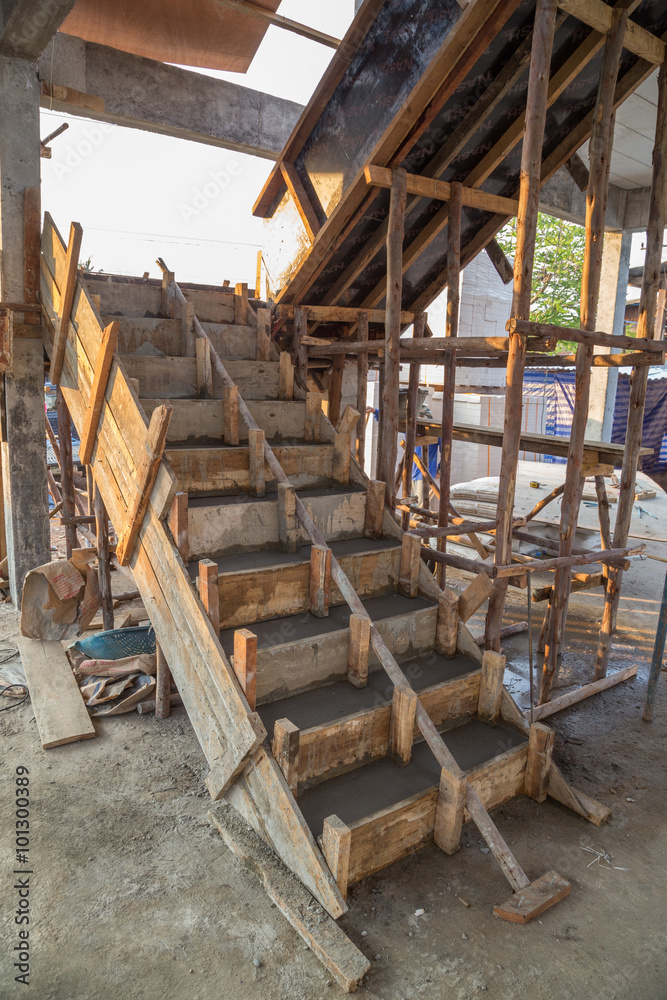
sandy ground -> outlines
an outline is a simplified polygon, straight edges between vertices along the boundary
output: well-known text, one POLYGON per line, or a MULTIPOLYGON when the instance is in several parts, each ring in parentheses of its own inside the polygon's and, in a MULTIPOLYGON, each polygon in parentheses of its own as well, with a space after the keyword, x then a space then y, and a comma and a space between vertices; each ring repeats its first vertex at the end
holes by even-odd
MULTIPOLYGON (((333 997, 341 991, 260 889, 241 869, 205 819, 211 804, 202 782, 207 768, 183 708, 166 721, 133 714, 98 722, 99 738, 47 751, 40 749, 32 707, 28 703, 1 714, 0 851, 3 885, 0 927, 0 998, 31 996, 44 1000, 194 1000, 333 997), (16 767, 29 768, 31 793, 30 992, 14 981, 13 948, 17 944, 13 799, 16 767)), ((574 785, 614 807, 610 824, 598 830, 551 801, 541 804, 520 798, 494 812, 496 822, 531 879, 553 868, 572 883, 572 896, 524 928, 494 919, 491 907, 509 896, 509 887, 474 828, 465 827, 461 852, 451 858, 432 846, 352 888, 343 928, 373 962, 359 995, 377 1000, 444 997, 455 1000, 484 995, 495 998, 661 1000, 667 996, 665 875, 667 803, 664 758, 667 723, 667 680, 664 675, 651 727, 640 718, 665 566, 642 561, 628 572, 613 666, 639 661, 639 678, 554 717, 557 761, 574 785), (601 868, 585 847, 609 852, 617 869, 601 868)), ((561 688, 590 677, 601 598, 596 591, 572 598, 561 688)), ((523 634, 507 641, 508 681, 521 700, 527 688, 527 640, 523 634)), ((17 616, 11 604, 0 606, 0 646, 10 645, 17 634, 17 616)), ((525 596, 515 592, 506 620, 525 619, 525 596)))

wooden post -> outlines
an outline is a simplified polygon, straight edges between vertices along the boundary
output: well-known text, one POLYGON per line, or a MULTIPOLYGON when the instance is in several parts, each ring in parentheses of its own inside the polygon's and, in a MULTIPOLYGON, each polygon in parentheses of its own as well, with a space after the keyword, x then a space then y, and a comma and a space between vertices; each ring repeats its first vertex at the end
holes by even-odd
POLYGON ((61 388, 57 388, 56 404, 58 419, 58 431, 61 480, 60 484, 63 502, 63 520, 65 529, 66 551, 67 559, 71 558, 72 550, 78 546, 76 526, 73 520, 76 514, 73 475, 72 446, 71 433, 71 418, 61 388))
POLYGON ((347 665, 347 680, 355 687, 362 688, 367 686, 370 643, 370 618, 352 612, 349 622, 349 635, 347 665))
POLYGON ((307 336, 307 314, 305 310, 300 307, 295 307, 294 311, 293 328, 293 348, 295 360, 295 374, 297 379, 301 384, 303 388, 307 390, 308 355, 307 347, 303 342, 303 338, 307 336))
POLYGON ((234 304, 234 321, 235 325, 248 325, 249 314, 248 293, 248 288, 247 283, 238 283, 235 285, 234 304))
MULTIPOLYGON (((667 63, 662 64, 658 78, 658 105, 653 162, 653 170, 646 243, 646 251, 640 299, 636 338, 655 335, 655 322, 657 293, 660 281, 663 235, 667 222, 667 156, 664 151, 667 141, 667 63)), ((649 368, 633 368, 619 495, 613 541, 613 548, 626 546, 629 531, 635 491, 636 473, 642 430, 649 368)), ((622 568, 609 566, 602 625, 599 638, 594 677, 600 679, 606 675, 620 597, 622 568)))
POLYGON ((410 762, 413 742, 417 696, 411 688, 405 689, 394 687, 390 722, 389 741, 389 754, 399 764, 406 765, 410 762))
POLYGON ((171 674, 162 648, 159 643, 156 646, 156 677, 155 700, 155 718, 162 719, 169 717, 171 708, 171 674))
POLYGON ((296 491, 294 486, 279 482, 277 486, 278 522, 278 529, 280 548, 286 552, 295 552, 298 546, 297 535, 298 530, 296 512, 296 491))
POLYGON ((310 613, 317 617, 326 617, 329 613, 330 581, 331 571, 331 549, 326 546, 313 544, 311 548, 310 577, 310 613))
POLYGON ((386 485, 383 481, 369 480, 366 487, 366 501, 364 531, 364 537, 378 539, 383 537, 383 523, 386 485))
POLYGON ((499 721, 505 664, 506 660, 504 656, 488 649, 483 655, 478 704, 478 716, 483 720, 495 725, 499 721))
POLYGON ((322 408, 322 396, 318 393, 314 393, 308 392, 306 396, 305 421, 304 428, 304 440, 308 442, 320 442, 322 408))
POLYGON ((464 812, 467 787, 467 779, 454 774, 443 768, 441 773, 438 798, 436 806, 434 833, 434 841, 446 854, 454 854, 459 848, 464 812))
POLYGON ((332 478, 339 484, 345 486, 349 484, 352 441, 352 433, 360 415, 355 409, 348 405, 343 415, 337 423, 332 462, 332 478))
POLYGON ((249 481, 250 494, 261 498, 265 493, 265 430, 248 428, 249 481))
POLYGON ((248 702, 250 708, 253 712, 256 707, 257 648, 258 644, 257 636, 250 630, 243 628, 234 631, 234 652, 233 669, 248 702))
POLYGON ((457 647, 459 616, 459 598, 453 591, 446 589, 439 595, 436 625, 436 635, 435 640, 436 650, 445 657, 450 658, 456 655, 457 647))
POLYGON ((282 718, 275 721, 272 743, 272 752, 281 769, 292 794, 296 797, 298 790, 299 758, 300 732, 299 728, 286 718, 282 718))
POLYGON ((103 629, 106 631, 114 628, 113 600, 111 584, 109 546, 109 527, 107 513, 99 489, 95 485, 94 498, 94 507, 97 544, 98 568, 98 577, 103 619, 103 629))
POLYGON ((220 630, 218 577, 218 567, 216 562, 207 558, 199 560, 198 569, 198 590, 200 599, 217 635, 220 630))
MULTIPOLYGON (((512 317, 529 319, 543 145, 551 58, 557 7, 556 0, 537 0, 534 19, 521 166, 516 248, 514 266, 514 287, 512 317)), ((511 531, 522 416, 523 377, 526 353, 526 342, 522 335, 510 334, 507 364, 507 377, 503 445, 499 483, 499 496, 497 510, 495 564, 499 565, 511 562, 511 531)), ((500 634, 507 583, 501 580, 496 582, 487 613, 485 643, 487 648, 498 651, 500 647, 500 634)))
POLYGON ((161 404, 152 412, 148 429, 144 453, 137 467, 134 486, 135 494, 128 507, 125 523, 119 533, 116 556, 121 566, 129 563, 144 517, 162 458, 172 411, 171 405, 161 404))
MULTIPOLYGON (((402 479, 402 493, 404 498, 412 495, 412 478, 413 460, 415 448, 418 411, 418 395, 420 376, 420 363, 410 363, 407 400, 405 450, 402 479)), ((426 318, 426 314, 422 312, 415 316, 413 327, 413 339, 420 339, 424 337, 426 318)), ((410 512, 404 511, 402 517, 402 526, 404 531, 409 530, 410 512)))
POLYGON ((328 417, 331 423, 336 426, 340 418, 341 398, 346 355, 343 353, 336 353, 333 358, 331 375, 329 379, 328 394, 328 417))
POLYGON ((287 351, 281 351, 279 361, 279 380, 278 399, 290 401, 293 399, 293 393, 294 371, 291 356, 287 351))
POLYGON ((229 446, 238 446, 239 442, 239 397, 238 386, 234 385, 231 386, 225 385, 222 390, 223 408, 223 436, 225 444, 229 446))
MULTIPOLYGON (((450 351, 445 357, 443 364, 443 386, 441 432, 441 455, 439 489, 440 493, 438 513, 438 526, 447 526, 449 518, 450 488, 454 414, 454 401, 456 385, 456 354, 450 351)), ((451 187, 451 198, 449 206, 447 255, 447 304, 446 337, 458 337, 458 331, 460 296, 460 266, 462 187, 460 183, 453 183, 451 187)), ((440 563, 437 570, 439 586, 444 589, 446 582, 446 564, 440 563)), ((438 539, 437 546, 440 551, 446 551, 448 537, 444 536, 438 539)))
POLYGON ((258 308, 257 311, 257 337, 256 360, 268 362, 271 357, 271 310, 258 308))
MULTIPOLYGON (((93 472, 91 466, 87 463, 86 468, 87 509, 87 514, 90 516, 94 516, 95 512, 94 507, 94 493, 95 489, 93 472)), ((1 484, 1 469, 0 471, 0 486, 1 484)))
POLYGON ((114 321, 104 329, 95 366, 94 374, 84 423, 80 437, 79 454, 79 459, 82 464, 89 465, 91 460, 101 412, 114 353, 116 348, 119 329, 119 321, 114 321))
MULTIPOLYGON (((586 204, 585 251, 581 288, 580 311, 582 329, 594 332, 599 294, 609 176, 609 159, 613 137, 614 97, 628 12, 615 9, 611 29, 607 34, 589 149, 590 170, 586 204)), ((593 345, 579 342, 576 353, 575 398, 559 530, 560 556, 569 556, 572 550, 584 483, 582 472, 585 433, 588 416, 593 345)), ((558 658, 562 642, 571 581, 571 570, 565 566, 556 569, 548 613, 549 617, 544 661, 541 679, 539 703, 543 704, 549 700, 558 665, 558 658)))
POLYGON ((551 728, 539 722, 530 725, 528 754, 524 785, 524 794, 540 803, 546 799, 555 733, 551 728))
POLYGON ((212 398, 213 394, 213 389, 212 372, 209 341, 205 338, 197 338, 195 345, 197 386, 197 396, 201 399, 212 398))
POLYGON ((407 532, 403 533, 398 588, 399 592, 405 596, 413 598, 418 595, 419 583, 419 574, 421 559, 421 538, 417 535, 407 532))
POLYGON ((262 266, 262 251, 258 249, 256 260, 256 271, 255 294, 255 299, 261 299, 261 288, 262 266))
POLYGON ((162 270, 161 295, 161 315, 165 317, 173 317, 175 296, 173 285, 175 278, 175 272, 166 270, 164 267, 162 270))
POLYGON ((380 433, 377 476, 387 484, 391 493, 386 496, 386 501, 393 510, 394 502, 393 491, 397 452, 400 351, 402 285, 402 252, 404 233, 404 219, 407 196, 406 171, 400 167, 393 170, 387 237, 387 265, 385 327, 385 356, 382 419, 380 433))
POLYGON ((167 519, 167 523, 179 553, 186 567, 189 561, 188 528, 188 494, 184 492, 177 492, 172 501, 167 519))
POLYGON ((335 879, 343 899, 347 897, 350 852, 351 848, 351 829, 334 814, 324 819, 321 846, 328 865, 335 879))
MULTIPOLYGON (((363 470, 365 455, 366 412, 367 404, 368 365, 368 351, 357 354, 357 395, 356 408, 360 415, 360 419, 357 424, 356 457, 363 470)), ((358 315, 357 329, 359 339, 366 342, 369 338, 368 319, 368 312, 360 311, 358 315)))
POLYGON ((181 306, 182 346, 182 356, 191 358, 195 356, 195 349, 196 337, 194 327, 195 308, 193 303, 187 302, 181 306))

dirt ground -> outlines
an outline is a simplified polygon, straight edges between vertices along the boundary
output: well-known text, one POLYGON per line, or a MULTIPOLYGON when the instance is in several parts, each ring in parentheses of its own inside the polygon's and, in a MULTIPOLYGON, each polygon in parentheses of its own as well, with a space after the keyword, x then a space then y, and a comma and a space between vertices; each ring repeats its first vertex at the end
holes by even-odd
MULTIPOLYGON (((257 885, 241 868, 205 819, 211 804, 202 782, 207 769, 184 709, 176 709, 168 721, 133 714, 97 721, 99 739, 42 751, 31 706, 27 703, 1 714, 0 855, 2 866, 0 998, 31 995, 42 1000, 192 1000, 334 997, 342 992, 257 885), (29 768, 31 795, 30 993, 14 981, 15 913, 13 816, 15 768, 29 768)), ((494 919, 491 908, 510 894, 508 885, 474 828, 465 827, 461 851, 450 857, 431 846, 352 888, 342 926, 373 963, 359 994, 373 1000, 488 997, 563 1000, 664 1000, 667 996, 665 875, 667 803, 664 758, 667 723, 667 678, 663 675, 652 726, 640 720, 665 565, 640 561, 628 572, 612 666, 639 661, 639 677, 550 719, 557 733, 555 758, 574 785, 613 807, 613 819, 598 829, 549 800, 542 804, 520 798, 495 811, 494 818, 528 875, 535 879, 552 868, 571 882, 571 896, 525 928, 494 919), (608 852, 617 868, 599 865, 587 848, 608 852)), ((590 677, 602 597, 596 591, 573 596, 559 692, 590 677)), ((522 634, 507 641, 508 683, 525 706, 528 640, 522 634)), ((0 605, 0 646, 10 646, 18 633, 15 609, 0 605)), ((525 620, 525 594, 514 592, 506 620, 525 620)))

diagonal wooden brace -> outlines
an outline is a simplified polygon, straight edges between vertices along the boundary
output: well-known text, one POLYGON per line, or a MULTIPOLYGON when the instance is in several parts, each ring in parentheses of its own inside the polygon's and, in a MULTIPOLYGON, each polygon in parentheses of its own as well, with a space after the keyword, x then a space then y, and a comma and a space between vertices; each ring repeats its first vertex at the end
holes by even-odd
POLYGON ((104 329, 96 362, 90 396, 87 408, 83 427, 80 435, 79 460, 83 465, 89 465, 91 460, 101 412, 119 332, 119 321, 114 321, 104 329))
POLYGON ((120 533, 116 553, 119 563, 123 566, 129 563, 138 534, 141 528, 152 490, 159 468, 163 453, 172 410, 171 405, 161 404, 152 413, 147 433, 146 450, 138 465, 135 480, 135 493, 132 501, 127 510, 125 523, 120 533))
POLYGON ((56 386, 60 383, 65 353, 65 349, 72 305, 76 287, 79 256, 83 232, 80 224, 73 222, 70 228, 70 233, 65 264, 65 276, 62 289, 60 289, 60 299, 54 337, 49 375, 49 381, 56 386))

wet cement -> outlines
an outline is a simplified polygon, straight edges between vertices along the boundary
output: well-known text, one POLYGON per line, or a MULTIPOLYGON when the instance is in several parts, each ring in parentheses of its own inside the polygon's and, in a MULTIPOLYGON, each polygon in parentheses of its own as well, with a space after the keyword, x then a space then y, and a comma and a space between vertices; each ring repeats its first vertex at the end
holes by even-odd
MULTIPOLYGON (((313 834, 319 837, 325 817, 335 814, 346 824, 350 824, 412 796, 439 785, 440 768, 427 743, 420 743, 414 746, 411 761, 407 766, 399 765, 387 757, 359 769, 343 774, 310 788, 298 797, 298 804, 313 834)), ((472 720, 455 729, 449 730, 445 737, 447 746, 462 769, 467 772, 509 749, 527 743, 523 735, 502 726, 491 727, 478 720, 472 720)))
MULTIPOLYGON (((219 573, 232 573, 274 568, 281 565, 292 564, 309 563, 311 556, 311 545, 301 546, 294 554, 275 549, 267 549, 229 554, 212 558, 218 565, 219 573)), ((394 539, 386 538, 375 540, 363 538, 354 538, 330 542, 330 548, 337 559, 358 554, 375 552, 383 549, 400 548, 400 543, 394 539)), ((191 561, 188 566, 190 577, 194 580, 198 574, 198 561, 191 561)))
MULTIPOLYGON (((189 507, 227 506, 237 504, 250 504, 270 502, 276 502, 277 492, 259 497, 255 497, 248 494, 231 494, 220 496, 212 496, 208 497, 202 496, 189 499, 189 507)), ((322 487, 298 490, 298 494, 301 500, 305 501, 312 498, 333 497, 355 493, 365 493, 364 487, 355 485, 350 486, 322 487)))

